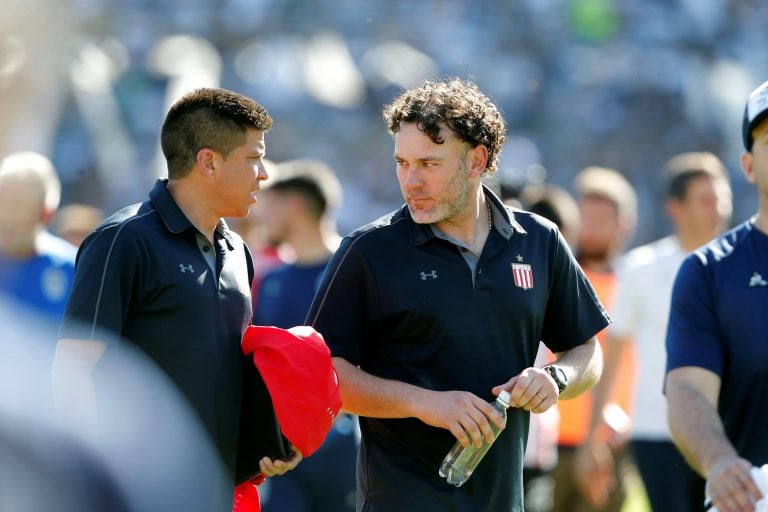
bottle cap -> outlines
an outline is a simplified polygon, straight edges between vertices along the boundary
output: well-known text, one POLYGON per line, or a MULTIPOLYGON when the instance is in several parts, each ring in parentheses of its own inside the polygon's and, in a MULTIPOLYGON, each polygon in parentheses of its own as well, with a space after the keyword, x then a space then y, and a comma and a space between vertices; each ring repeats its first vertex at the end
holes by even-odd
POLYGON ((497 399, 507 406, 509 406, 509 403, 511 396, 509 392, 505 390, 502 390, 498 396, 497 399))

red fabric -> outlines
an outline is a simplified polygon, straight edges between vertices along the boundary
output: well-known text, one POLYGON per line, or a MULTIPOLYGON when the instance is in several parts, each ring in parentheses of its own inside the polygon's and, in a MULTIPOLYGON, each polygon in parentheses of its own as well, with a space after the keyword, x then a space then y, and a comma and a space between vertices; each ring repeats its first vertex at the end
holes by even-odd
POLYGON ((265 326, 249 326, 243 336, 242 349, 245 355, 251 354, 271 396, 278 422, 285 437, 306 457, 315 452, 322 444, 342 405, 339 393, 338 377, 331 361, 330 351, 319 333, 309 326, 294 327, 287 330, 265 326))
POLYGON ((257 485, 261 483, 266 479, 263 478, 259 479, 257 484, 256 478, 242 483, 236 486, 235 489, 233 504, 233 512, 261 512, 260 499, 257 485))

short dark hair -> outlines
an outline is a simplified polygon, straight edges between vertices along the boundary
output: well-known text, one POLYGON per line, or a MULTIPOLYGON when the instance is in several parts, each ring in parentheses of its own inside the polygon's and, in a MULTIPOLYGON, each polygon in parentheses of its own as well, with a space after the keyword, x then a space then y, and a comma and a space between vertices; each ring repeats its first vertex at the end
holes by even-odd
POLYGON ((709 177, 713 179, 722 179, 728 181, 728 175, 725 166, 717 156, 710 152, 689 152, 679 154, 669 159, 664 166, 664 171, 667 177, 667 184, 666 197, 671 199, 684 200, 690 183, 694 179, 700 177, 709 177))
POLYGON ((266 109, 255 101, 247 97, 228 90, 217 88, 201 88, 188 93, 171 106, 163 124, 161 132, 161 147, 166 160, 170 178, 181 178, 189 172, 195 161, 197 153, 204 148, 209 148, 226 156, 236 147, 244 143, 247 129, 253 129, 265 131, 271 127, 273 121, 266 109))
POLYGON ((275 173, 276 179, 265 188, 270 192, 285 193, 294 193, 300 195, 307 205, 309 211, 315 218, 320 219, 329 211, 338 207, 341 201, 341 185, 333 170, 326 164, 320 160, 308 159, 297 159, 279 163, 275 173))
POLYGON ((470 144, 473 148, 483 144, 488 150, 488 160, 485 173, 489 175, 495 173, 503 144, 506 139, 506 126, 502 114, 495 104, 473 83, 453 78, 443 80, 426 80, 418 87, 405 91, 391 103, 384 107, 383 116, 393 137, 400 129, 402 123, 417 123, 418 128, 430 137, 433 142, 440 145, 444 142, 440 135, 440 123, 444 124, 461 140, 470 144))

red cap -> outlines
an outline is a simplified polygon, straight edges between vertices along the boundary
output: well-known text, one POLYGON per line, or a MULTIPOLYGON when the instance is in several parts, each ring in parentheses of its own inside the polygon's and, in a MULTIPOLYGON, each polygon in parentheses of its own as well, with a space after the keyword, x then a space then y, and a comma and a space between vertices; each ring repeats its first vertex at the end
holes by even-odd
POLYGON ((315 452, 322 444, 341 407, 338 378, 332 363, 330 352, 321 335, 310 326, 293 327, 287 330, 269 326, 249 326, 243 335, 242 350, 245 355, 253 354, 254 362, 269 391, 280 427, 286 438, 306 457, 315 452))
POLYGON ((240 483, 235 488, 233 503, 233 512, 261 512, 260 501, 260 497, 257 486, 264 481, 263 475, 259 482, 254 479, 240 483))

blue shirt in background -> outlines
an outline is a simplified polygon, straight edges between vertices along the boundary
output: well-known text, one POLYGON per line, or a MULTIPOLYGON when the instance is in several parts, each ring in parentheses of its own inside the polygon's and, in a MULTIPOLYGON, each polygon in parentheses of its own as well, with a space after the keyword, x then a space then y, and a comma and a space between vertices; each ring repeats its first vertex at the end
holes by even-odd
POLYGON ((305 324, 306 316, 311 304, 327 261, 307 266, 292 264, 285 264, 271 270, 264 275, 260 284, 257 303, 255 308, 253 321, 254 325, 270 325, 286 329, 292 327, 305 324))
POLYGON ((38 236, 36 242, 37 254, 25 259, 12 259, 0 253, 0 293, 35 312, 41 314, 53 323, 58 324, 62 319, 73 281, 76 248, 66 241, 43 230, 38 236))

